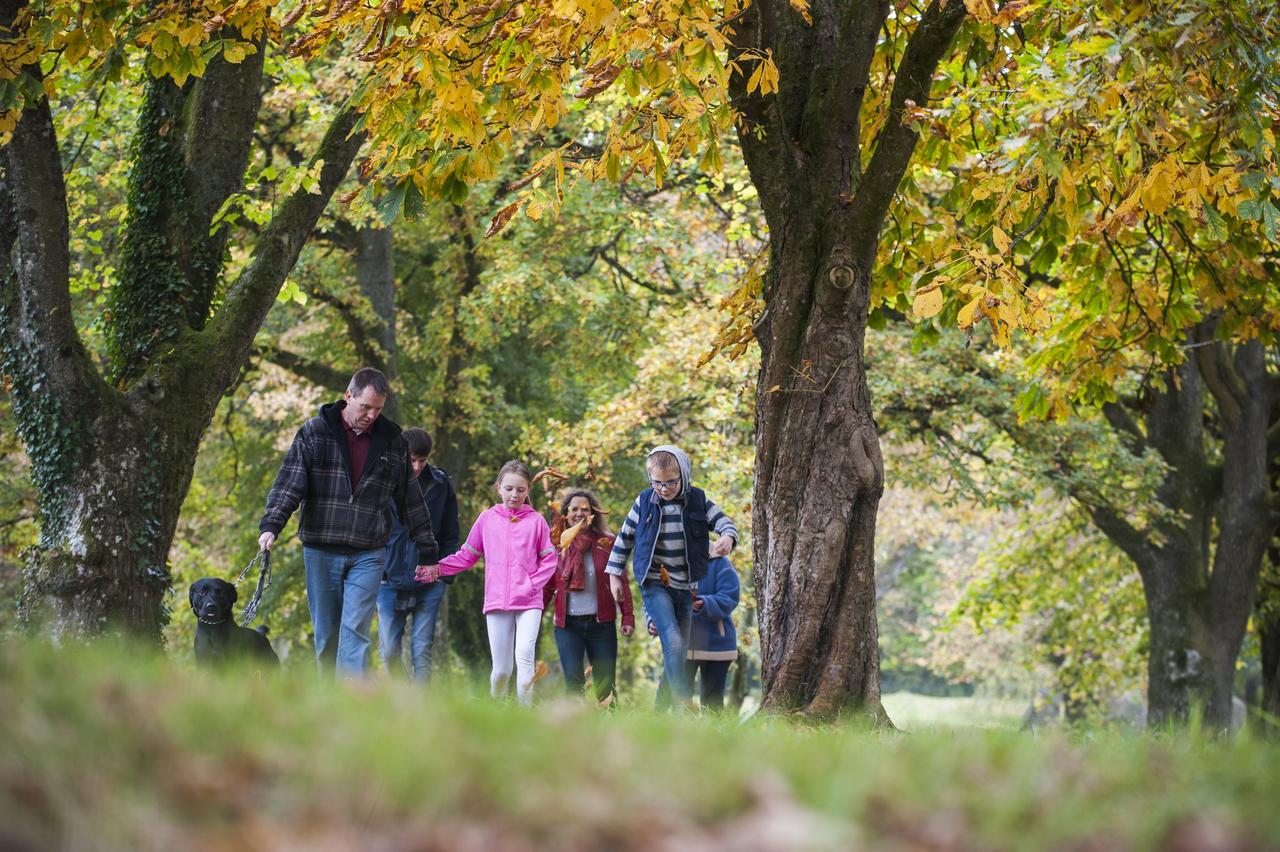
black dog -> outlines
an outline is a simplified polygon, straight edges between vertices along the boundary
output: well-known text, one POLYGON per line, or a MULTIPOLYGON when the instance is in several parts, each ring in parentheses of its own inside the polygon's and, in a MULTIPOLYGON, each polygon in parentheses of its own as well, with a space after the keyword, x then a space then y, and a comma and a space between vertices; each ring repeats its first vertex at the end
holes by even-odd
POLYGON ((190 604, 198 622, 195 638, 195 656, 198 664, 208 666, 220 665, 234 658, 263 661, 278 665, 279 660, 266 636, 267 628, 251 629, 235 624, 232 607, 239 596, 234 585, 219 578, 203 578, 192 584, 189 594, 190 604))

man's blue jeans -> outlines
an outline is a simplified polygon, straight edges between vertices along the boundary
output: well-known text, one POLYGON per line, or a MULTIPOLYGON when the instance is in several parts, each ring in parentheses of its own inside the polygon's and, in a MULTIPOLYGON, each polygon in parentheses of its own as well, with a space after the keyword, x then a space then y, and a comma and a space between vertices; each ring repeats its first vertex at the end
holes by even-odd
POLYGON ((641 587, 641 593, 647 617, 654 622, 662 647, 664 674, 674 697, 680 704, 688 704, 691 694, 685 668, 685 663, 691 627, 693 595, 691 591, 664 587, 656 578, 653 582, 646 581, 641 587))
POLYGON ((403 639, 407 621, 412 617, 410 644, 413 680, 425 681, 429 678, 432 665, 432 648, 439 609, 448 585, 442 581, 437 581, 409 591, 399 591, 384 583, 378 594, 380 652, 388 672, 392 672, 401 659, 403 639), (397 607, 397 597, 402 598, 402 609, 397 607), (405 599, 410 602, 410 606, 403 606, 405 599))
POLYGON ((322 672, 335 667, 340 675, 361 676, 367 672, 370 643, 370 627, 385 564, 386 548, 381 548, 349 554, 337 553, 304 546, 303 552, 308 602, 313 624, 317 663, 322 672))

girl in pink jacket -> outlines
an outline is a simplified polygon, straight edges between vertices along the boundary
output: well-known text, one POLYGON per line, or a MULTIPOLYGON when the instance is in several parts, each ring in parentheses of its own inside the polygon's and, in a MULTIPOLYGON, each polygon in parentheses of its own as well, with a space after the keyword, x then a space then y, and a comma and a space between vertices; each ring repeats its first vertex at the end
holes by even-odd
POLYGON ((500 501, 478 516, 461 550, 433 565, 419 570, 417 580, 430 583, 439 576, 455 575, 473 566, 482 557, 485 562, 485 587, 484 610, 492 657, 491 694, 495 697, 505 694, 514 663, 517 676, 517 697, 522 704, 531 704, 535 665, 534 650, 542 615, 543 589, 556 569, 557 557, 545 519, 527 503, 532 478, 528 467, 517 461, 509 461, 502 467, 495 482, 500 501))

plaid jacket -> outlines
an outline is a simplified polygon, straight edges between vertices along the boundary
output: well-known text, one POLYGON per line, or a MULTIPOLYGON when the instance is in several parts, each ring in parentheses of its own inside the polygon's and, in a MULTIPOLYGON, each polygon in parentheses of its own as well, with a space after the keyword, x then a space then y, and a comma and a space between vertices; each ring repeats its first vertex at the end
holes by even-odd
POLYGON ((399 426, 381 416, 374 423, 371 444, 362 477, 352 493, 349 454, 340 419, 345 402, 327 404, 298 431, 267 498, 266 509, 260 523, 260 531, 279 535, 294 511, 301 505, 300 536, 305 546, 340 552, 355 552, 383 547, 387 542, 391 528, 387 501, 393 500, 418 549, 419 564, 435 564, 439 555, 423 493, 409 466, 408 449, 399 426))

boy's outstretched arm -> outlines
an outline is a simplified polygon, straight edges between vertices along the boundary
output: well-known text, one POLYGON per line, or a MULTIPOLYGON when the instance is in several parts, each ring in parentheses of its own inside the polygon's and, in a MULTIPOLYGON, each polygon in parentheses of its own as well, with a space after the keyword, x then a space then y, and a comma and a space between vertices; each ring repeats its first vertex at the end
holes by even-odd
POLYGON ((611 576, 626 577, 626 562, 634 547, 636 530, 639 520, 639 503, 638 499, 633 504, 620 530, 615 537, 606 568, 606 573, 611 576))
POLYGON ((707 517, 709 526, 716 531, 720 538, 710 546, 710 555, 714 558, 728 555, 736 546, 739 536, 738 530, 732 521, 714 501, 707 499, 707 517))

